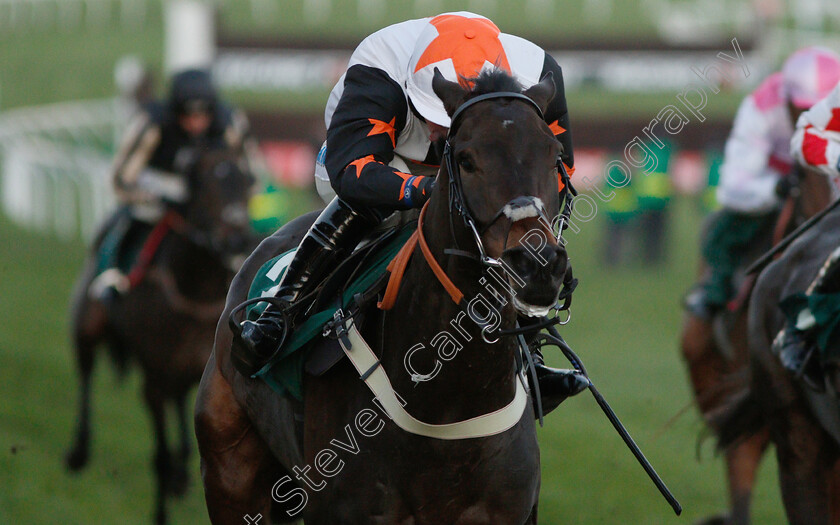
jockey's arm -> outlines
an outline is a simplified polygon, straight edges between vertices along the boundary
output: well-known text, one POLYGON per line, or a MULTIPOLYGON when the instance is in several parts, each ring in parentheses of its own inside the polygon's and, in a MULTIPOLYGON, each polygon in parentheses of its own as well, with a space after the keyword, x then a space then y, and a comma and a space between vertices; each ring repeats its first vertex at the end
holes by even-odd
POLYGON ((407 174, 387 165, 393 159, 396 141, 404 127, 408 109, 405 95, 401 87, 383 71, 369 66, 353 65, 346 73, 343 93, 338 102, 328 129, 325 165, 333 188, 338 196, 350 204, 389 212, 398 209, 419 208, 430 196, 433 178, 407 174))
POLYGON ((118 149, 112 169, 111 178, 118 200, 124 204, 147 202, 154 199, 154 194, 150 193, 149 189, 141 187, 141 176, 146 170, 149 161, 160 142, 161 134, 159 127, 153 123, 147 113, 141 112, 131 122, 118 149))
POLYGON ((747 97, 740 105, 729 137, 726 143, 723 163, 720 169, 720 181, 717 191, 717 199, 722 206, 733 211, 748 214, 758 214, 770 211, 780 203, 775 190, 782 172, 770 161, 773 153, 769 133, 771 124, 766 115, 757 108, 751 97, 747 97))
POLYGON ((541 77, 552 72, 556 90, 555 95, 548 105, 544 114, 545 120, 563 147, 562 159, 569 175, 573 175, 575 168, 569 115, 566 101, 562 69, 552 56, 546 53, 541 77))
POLYGON ((805 166, 813 168, 828 176, 836 178, 840 176, 840 83, 828 96, 813 106, 799 117, 796 127, 796 131, 791 142, 791 152, 797 162, 805 166))

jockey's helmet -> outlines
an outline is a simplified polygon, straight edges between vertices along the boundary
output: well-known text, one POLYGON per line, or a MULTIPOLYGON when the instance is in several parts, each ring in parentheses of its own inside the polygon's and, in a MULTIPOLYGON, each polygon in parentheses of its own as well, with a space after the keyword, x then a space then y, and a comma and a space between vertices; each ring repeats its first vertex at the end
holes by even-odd
POLYGON ((176 73, 172 78, 169 104, 172 110, 177 115, 182 115, 199 112, 212 113, 216 105, 217 95, 209 73, 203 70, 191 69, 176 73))
POLYGON ((807 109, 829 94, 832 89, 840 82, 840 56, 828 49, 823 47, 814 46, 801 49, 792 54, 785 62, 782 68, 784 91, 790 103, 798 109, 807 109))
POLYGON ((500 37, 500 31, 494 23, 485 17, 468 12, 454 12, 439 15, 429 19, 427 27, 421 31, 408 64, 406 90, 410 101, 423 118, 446 128, 450 126, 450 119, 442 102, 433 91, 432 84, 434 69, 438 68, 446 79, 468 86, 467 79, 477 77, 483 69, 498 67, 511 72, 500 37))

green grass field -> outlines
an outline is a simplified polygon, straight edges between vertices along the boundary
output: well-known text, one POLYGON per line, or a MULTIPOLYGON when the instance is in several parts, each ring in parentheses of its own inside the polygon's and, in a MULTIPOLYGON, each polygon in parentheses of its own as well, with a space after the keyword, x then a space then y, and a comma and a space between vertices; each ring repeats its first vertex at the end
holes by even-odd
MULTIPOLYGON (((575 295, 572 323, 562 331, 585 362, 593 379, 684 507, 684 516, 677 520, 588 393, 568 401, 549 417, 540 434, 543 472, 540 522, 546 524, 647 524, 690 523, 700 517, 723 509, 726 503, 722 464, 708 441, 701 448, 701 463, 696 458, 697 438, 703 427, 693 408, 668 426, 668 421, 690 402, 689 388, 677 348, 681 293, 691 282, 696 256, 696 230, 699 219, 692 202, 682 201, 676 206, 666 263, 654 270, 635 263, 621 269, 607 269, 599 259, 602 222, 598 219, 584 225, 581 233, 570 240, 570 252, 580 285, 575 295)), ((21 230, 0 218, 0 315, 4 320, 0 336, 0 523, 146 524, 151 520, 152 491, 150 423, 140 400, 138 375, 132 372, 121 386, 104 358, 95 371, 93 456, 88 470, 72 476, 62 468, 62 455, 70 443, 75 416, 76 386, 68 341, 67 303, 75 274, 83 261, 84 247, 77 243, 68 244, 21 230)), ((772 454, 762 467, 754 509, 756 524, 784 523, 772 454)), ((186 499, 170 504, 172 524, 208 522, 197 474, 197 458, 192 459, 193 484, 186 499)), ((559 354, 547 356, 551 364, 563 364, 559 354)))

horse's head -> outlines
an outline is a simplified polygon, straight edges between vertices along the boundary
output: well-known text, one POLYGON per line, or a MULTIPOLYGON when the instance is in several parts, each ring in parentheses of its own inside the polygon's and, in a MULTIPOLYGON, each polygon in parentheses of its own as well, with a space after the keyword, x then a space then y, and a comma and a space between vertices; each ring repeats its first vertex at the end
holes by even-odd
POLYGON ((457 216, 466 217, 464 227, 452 232, 459 246, 477 246, 485 264, 504 267, 515 293, 513 303, 519 312, 533 316, 545 315, 556 302, 568 265, 568 255, 552 233, 552 223, 559 214, 560 202, 558 191, 558 162, 561 146, 543 119, 542 113, 555 94, 554 83, 549 76, 525 91, 516 80, 502 70, 483 73, 474 80, 474 89, 468 90, 436 73, 432 86, 452 118, 447 150, 437 184, 438 204, 446 198, 455 224, 463 224, 457 216))
POLYGON ((185 235, 194 242, 224 257, 237 256, 249 251, 253 246, 253 234, 251 230, 247 205, 255 179, 243 164, 238 154, 233 151, 212 151, 204 154, 195 162, 188 175, 189 199, 179 209, 183 217, 185 235))

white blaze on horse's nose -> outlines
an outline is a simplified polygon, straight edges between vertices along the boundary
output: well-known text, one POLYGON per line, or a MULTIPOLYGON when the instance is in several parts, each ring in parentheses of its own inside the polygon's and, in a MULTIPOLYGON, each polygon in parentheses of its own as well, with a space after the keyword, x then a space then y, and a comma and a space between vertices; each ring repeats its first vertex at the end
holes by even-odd
POLYGON ((503 211, 504 215, 513 222, 515 222, 529 218, 541 216, 541 210, 544 209, 544 205, 540 198, 534 197, 530 197, 524 205, 518 205, 518 203, 509 203, 503 207, 503 211))
POLYGON ((515 122, 512 120, 503 120, 502 123, 503 128, 506 128, 515 122))

